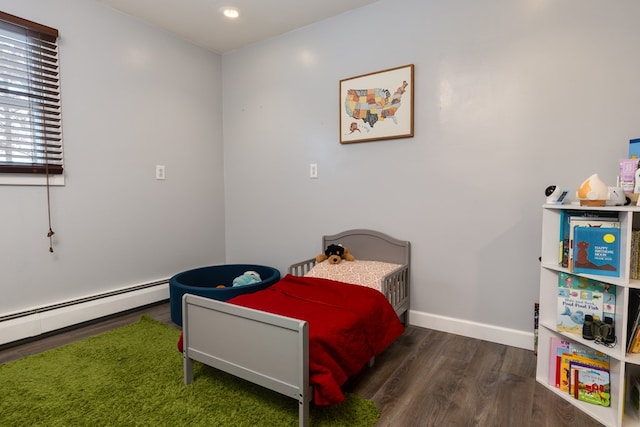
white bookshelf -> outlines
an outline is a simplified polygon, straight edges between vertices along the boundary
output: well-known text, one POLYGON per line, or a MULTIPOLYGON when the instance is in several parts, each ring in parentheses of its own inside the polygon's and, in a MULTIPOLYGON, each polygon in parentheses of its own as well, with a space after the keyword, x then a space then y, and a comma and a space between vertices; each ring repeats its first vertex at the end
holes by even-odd
POLYGON ((640 288, 640 280, 630 280, 630 267, 629 259, 632 229, 640 229, 640 207, 632 206, 619 206, 589 207, 574 205, 543 205, 539 313, 538 349, 536 378, 538 382, 594 418, 607 426, 640 426, 640 417, 629 402, 625 402, 626 394, 625 389, 629 375, 640 373, 640 354, 625 354, 627 331, 628 318, 629 288, 640 288), (619 277, 592 275, 577 275, 616 285, 616 294, 615 329, 617 344, 612 349, 575 335, 556 331, 558 278, 560 272, 570 272, 559 264, 560 232, 561 210, 612 211, 618 213, 621 228, 620 249, 621 272, 619 277), (611 386, 611 407, 604 407, 583 402, 575 399, 567 393, 548 383, 548 377, 550 362, 550 340, 552 336, 562 337, 595 349, 609 355, 611 360, 610 372, 611 386))

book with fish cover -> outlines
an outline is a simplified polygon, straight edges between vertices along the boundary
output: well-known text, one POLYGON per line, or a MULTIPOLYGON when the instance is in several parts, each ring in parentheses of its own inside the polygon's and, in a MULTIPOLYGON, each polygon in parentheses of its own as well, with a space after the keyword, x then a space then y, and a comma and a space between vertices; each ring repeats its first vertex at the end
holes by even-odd
POLYGON ((560 272, 558 283, 557 326, 558 331, 582 336, 582 329, 586 315, 597 316, 599 320, 604 321, 604 317, 615 318, 615 309, 616 287, 613 285, 567 273, 560 272))

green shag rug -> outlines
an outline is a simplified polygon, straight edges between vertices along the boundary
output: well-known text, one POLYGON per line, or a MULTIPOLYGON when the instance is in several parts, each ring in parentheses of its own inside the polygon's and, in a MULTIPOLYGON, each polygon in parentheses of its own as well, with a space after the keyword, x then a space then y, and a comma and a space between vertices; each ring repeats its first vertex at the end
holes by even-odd
MULTIPOLYGON (((194 364, 195 381, 186 387, 183 382, 182 356, 176 348, 179 331, 144 315, 139 322, 100 335, 0 366, 0 425, 5 426, 201 426, 298 426, 298 405, 297 401, 234 377, 199 363, 194 364)), ((349 394, 343 404, 326 407, 311 406, 311 426, 374 426, 380 414, 374 403, 349 394)))

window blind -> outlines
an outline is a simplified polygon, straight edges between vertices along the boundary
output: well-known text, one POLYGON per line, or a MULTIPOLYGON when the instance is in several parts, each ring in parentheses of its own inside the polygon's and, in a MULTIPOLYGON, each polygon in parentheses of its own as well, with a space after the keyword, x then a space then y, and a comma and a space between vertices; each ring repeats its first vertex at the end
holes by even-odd
POLYGON ((63 170, 63 153, 61 129, 61 115, 58 70, 57 30, 0 11, 0 173, 62 174, 63 170))

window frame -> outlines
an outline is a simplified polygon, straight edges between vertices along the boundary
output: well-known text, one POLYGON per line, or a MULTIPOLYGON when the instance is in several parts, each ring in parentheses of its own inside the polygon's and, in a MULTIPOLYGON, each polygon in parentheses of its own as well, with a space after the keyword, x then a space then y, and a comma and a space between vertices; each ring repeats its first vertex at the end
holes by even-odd
POLYGON ((4 128, 0 118, 0 130, 5 137, 5 144, 0 140, 0 150, 10 148, 22 142, 24 151, 16 150, 24 159, 11 162, 7 156, 0 164, 0 184, 27 185, 64 185, 64 157, 62 139, 62 128, 59 77, 58 44, 58 30, 53 28, 0 11, 0 28, 7 32, 16 34, 15 45, 10 37, 4 38, 5 60, 0 75, 4 80, 0 81, 0 106, 0 115, 6 110, 4 128))

